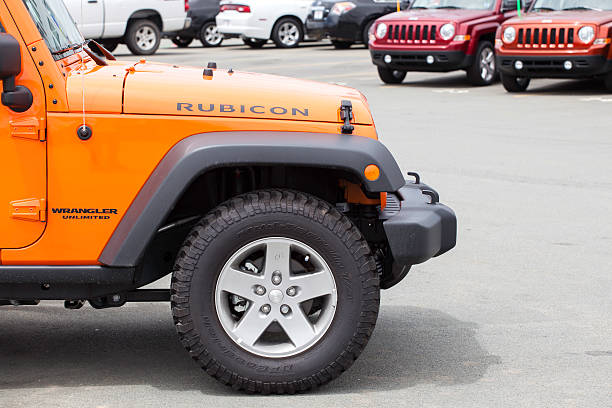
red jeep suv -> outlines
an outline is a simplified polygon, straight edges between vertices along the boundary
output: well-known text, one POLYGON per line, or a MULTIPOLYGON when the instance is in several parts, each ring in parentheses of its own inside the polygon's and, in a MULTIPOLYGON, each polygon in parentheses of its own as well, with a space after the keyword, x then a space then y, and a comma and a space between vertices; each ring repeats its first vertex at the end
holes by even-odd
POLYGON ((526 91, 531 78, 603 78, 607 88, 612 92, 612 50, 610 45, 612 34, 612 0, 536 0, 531 11, 520 19, 516 18, 506 21, 498 32, 496 41, 497 61, 500 69, 502 82, 506 90, 510 92, 526 91))
POLYGON ((372 29, 370 37, 370 50, 373 63, 377 65, 380 78, 385 83, 402 83, 407 71, 447 72, 457 70, 465 70, 469 81, 474 85, 489 85, 497 79, 497 70, 494 52, 494 41, 497 28, 506 20, 517 15, 517 0, 415 0, 408 10, 389 14, 378 19, 372 29))

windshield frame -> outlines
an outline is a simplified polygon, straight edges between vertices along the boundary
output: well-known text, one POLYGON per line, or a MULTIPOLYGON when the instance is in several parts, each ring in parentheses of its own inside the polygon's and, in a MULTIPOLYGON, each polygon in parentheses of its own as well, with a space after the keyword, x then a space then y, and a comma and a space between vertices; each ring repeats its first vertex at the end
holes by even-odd
POLYGON ((40 34, 55 61, 63 59, 78 52, 83 49, 85 41, 78 28, 74 20, 68 11, 63 0, 22 0, 25 7, 29 15, 40 34))
MULTIPOLYGON (((414 0, 410 5, 409 10, 460 10, 483 11, 490 11, 495 10, 499 0, 491 0, 491 5, 487 8, 468 8, 458 7, 456 8, 451 6, 460 6, 457 4, 448 4, 441 7, 428 7, 418 6, 415 9, 414 6, 420 1, 433 1, 431 0, 414 0)), ((448 2, 450 3, 455 2, 459 3, 463 0, 440 0, 440 2, 448 2)))
MULTIPOLYGON (((581 9, 579 8, 554 8, 551 10, 544 9, 542 10, 537 10, 536 4, 539 2, 549 1, 551 0, 534 0, 530 8, 529 7, 529 12, 543 12, 566 11, 596 11, 600 12, 605 11, 612 11, 612 1, 610 0, 609 8, 608 9, 604 8, 601 9, 597 8, 590 9, 590 8, 581 9)), ((560 3, 569 0, 556 0, 560 3)), ((581 0, 585 3, 587 3, 591 0, 581 0)), ((574 5, 571 7, 582 7, 579 5, 574 5)), ((585 5, 584 7, 589 7, 585 5)))

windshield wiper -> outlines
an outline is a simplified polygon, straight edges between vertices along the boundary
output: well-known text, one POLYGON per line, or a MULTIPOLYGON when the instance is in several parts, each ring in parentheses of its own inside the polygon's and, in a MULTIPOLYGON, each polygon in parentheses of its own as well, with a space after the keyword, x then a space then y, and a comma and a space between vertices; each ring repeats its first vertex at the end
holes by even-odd
POLYGON ((435 9, 463 9, 462 7, 454 6, 441 6, 439 7, 435 7, 435 9))
POLYGON ((428 9, 427 7, 421 6, 414 6, 416 7, 411 7, 412 10, 417 9, 428 9))
POLYGON ((82 47, 85 45, 85 41, 81 43, 76 43, 68 45, 67 47, 61 50, 55 51, 50 54, 55 55, 57 55, 65 53, 82 47))
POLYGON ((602 9, 593 8, 585 6, 578 6, 574 7, 570 7, 562 9, 563 11, 570 10, 589 10, 602 11, 602 9))
POLYGON ((533 11, 556 11, 555 9, 548 7, 536 7, 538 8, 534 8, 533 11))

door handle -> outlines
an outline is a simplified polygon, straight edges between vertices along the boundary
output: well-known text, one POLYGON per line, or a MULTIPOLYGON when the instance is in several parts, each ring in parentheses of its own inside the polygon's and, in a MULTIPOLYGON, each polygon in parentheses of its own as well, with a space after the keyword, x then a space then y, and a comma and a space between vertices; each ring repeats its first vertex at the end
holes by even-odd
POLYGON ((92 3, 96 3, 99 1, 95 0, 88 0, 87 2, 91 4, 92 3))

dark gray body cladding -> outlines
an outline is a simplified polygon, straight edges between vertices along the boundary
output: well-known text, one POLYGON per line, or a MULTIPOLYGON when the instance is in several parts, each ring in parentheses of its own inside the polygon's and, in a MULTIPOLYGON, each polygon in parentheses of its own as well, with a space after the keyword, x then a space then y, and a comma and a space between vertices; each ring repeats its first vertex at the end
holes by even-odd
POLYGON ((366 137, 302 132, 215 132, 193 135, 179 142, 167 153, 138 194, 110 239, 99 259, 102 264, 114 266, 136 266, 148 244, 185 189, 200 175, 212 169, 229 166, 274 165, 306 166, 339 169, 350 172, 360 178, 368 192, 396 192, 405 182, 399 167, 390 153, 381 142, 366 137), (378 180, 369 181, 364 178, 363 171, 368 164, 377 164, 382 172, 378 180))

